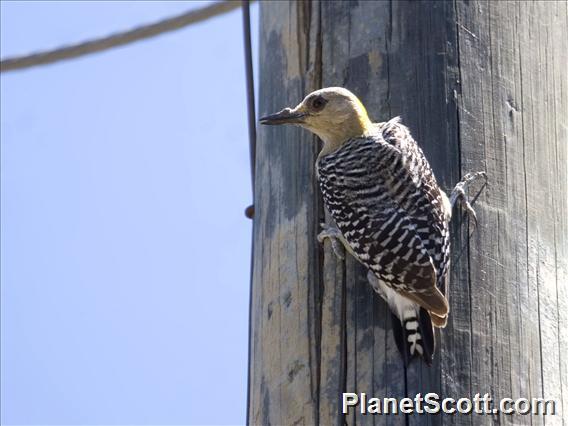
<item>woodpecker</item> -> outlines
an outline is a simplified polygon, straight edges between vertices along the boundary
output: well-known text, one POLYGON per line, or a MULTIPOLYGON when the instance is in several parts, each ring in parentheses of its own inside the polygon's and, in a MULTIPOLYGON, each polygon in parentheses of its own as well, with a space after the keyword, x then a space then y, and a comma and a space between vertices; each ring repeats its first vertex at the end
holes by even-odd
POLYGON ((343 257, 338 243, 368 269, 367 277, 374 290, 386 301, 393 315, 393 330, 396 343, 406 365, 414 357, 420 357, 430 366, 434 351, 433 327, 444 328, 449 313, 448 292, 448 274, 450 254, 449 226, 453 205, 458 199, 462 201, 467 211, 475 216, 464 190, 465 185, 478 176, 484 176, 484 172, 467 175, 456 187, 449 198, 439 186, 428 162, 421 149, 398 117, 383 123, 373 123, 359 99, 347 89, 333 86, 312 92, 298 105, 260 119, 261 124, 271 125, 288 124, 298 125, 317 135, 324 143, 316 162, 316 172, 325 205, 335 223, 325 224, 318 238, 322 243, 328 237, 337 256, 343 257))

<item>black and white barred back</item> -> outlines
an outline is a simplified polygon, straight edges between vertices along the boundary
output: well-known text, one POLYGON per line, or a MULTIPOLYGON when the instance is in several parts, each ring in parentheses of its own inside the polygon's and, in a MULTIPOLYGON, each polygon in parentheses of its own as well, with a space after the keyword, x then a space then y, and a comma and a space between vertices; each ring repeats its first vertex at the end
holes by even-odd
POLYGON ((359 261, 369 268, 381 283, 392 289, 406 293, 421 293, 436 285, 444 292, 449 261, 449 223, 451 212, 449 202, 437 183, 428 161, 406 127, 396 118, 376 126, 376 131, 372 136, 351 139, 335 151, 318 159, 318 177, 325 204, 341 232, 359 261))

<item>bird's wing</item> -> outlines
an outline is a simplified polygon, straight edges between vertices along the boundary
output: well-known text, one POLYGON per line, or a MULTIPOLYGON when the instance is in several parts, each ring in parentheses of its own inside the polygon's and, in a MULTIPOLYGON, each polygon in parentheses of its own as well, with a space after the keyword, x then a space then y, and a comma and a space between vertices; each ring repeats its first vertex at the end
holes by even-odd
POLYGON ((325 201, 340 230, 359 260, 375 273, 378 278, 427 309, 443 317, 448 311, 447 301, 436 287, 437 275, 435 266, 418 232, 417 226, 412 217, 397 199, 398 189, 393 187, 393 182, 405 181, 408 177, 402 164, 402 156, 400 150, 379 137, 354 140, 347 143, 345 147, 332 156, 323 158, 319 164, 320 182, 325 201))
POLYGON ((337 224, 359 260, 375 273, 379 279, 428 310, 440 316, 447 315, 449 308, 446 300, 436 286, 437 274, 431 258, 417 232, 415 226, 405 210, 396 205, 386 192, 374 198, 372 208, 359 196, 348 201, 349 207, 346 211, 346 215, 356 219, 352 221, 337 220, 337 224))
POLYGON ((438 285, 442 290, 445 286, 447 272, 449 264, 449 221, 451 214, 451 208, 446 195, 440 188, 428 162, 422 151, 413 138, 408 128, 400 123, 400 119, 397 117, 387 122, 377 125, 378 135, 378 143, 391 153, 393 158, 398 158, 400 162, 392 166, 393 178, 387 188, 398 204, 402 206, 407 212, 416 226, 418 234, 431 257, 438 276, 438 285), (401 187, 407 188, 405 193, 402 197, 399 192, 401 187))

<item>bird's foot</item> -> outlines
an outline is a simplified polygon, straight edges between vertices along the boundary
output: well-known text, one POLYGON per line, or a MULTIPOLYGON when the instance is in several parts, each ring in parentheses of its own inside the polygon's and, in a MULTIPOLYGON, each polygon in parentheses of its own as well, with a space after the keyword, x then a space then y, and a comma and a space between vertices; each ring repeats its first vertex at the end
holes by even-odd
POLYGON ((323 244, 326 238, 329 238, 331 243, 332 247, 334 253, 338 259, 343 260, 344 256, 340 248, 342 241, 342 236, 341 232, 337 227, 333 225, 329 225, 325 223, 321 223, 322 231, 318 234, 317 238, 320 243, 323 244))
POLYGON ((465 210, 468 216, 472 218, 474 222, 474 226, 477 226, 477 217, 475 212, 470 203, 466 193, 465 188, 473 181, 480 177, 483 177, 487 183, 487 176, 485 172, 475 172, 473 173, 469 173, 462 178, 462 179, 453 189, 450 196, 450 202, 452 209, 458 200, 462 206, 465 210))

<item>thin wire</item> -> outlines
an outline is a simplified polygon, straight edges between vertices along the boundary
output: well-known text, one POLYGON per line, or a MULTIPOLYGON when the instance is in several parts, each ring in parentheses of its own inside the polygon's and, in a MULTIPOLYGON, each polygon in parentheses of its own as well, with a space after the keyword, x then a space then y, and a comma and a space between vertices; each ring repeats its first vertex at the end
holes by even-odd
MULTIPOLYGON (((253 204, 246 209, 246 216, 252 219, 254 215, 255 172, 256 154, 256 124, 255 113, 254 82, 251 40, 250 15, 250 2, 247 0, 243 0, 242 4, 243 20, 244 54, 246 77, 247 102, 249 140, 250 163, 251 169, 251 180, 253 204)), ((251 248, 250 279, 249 286, 249 318, 248 341, 247 391, 246 424, 250 425, 250 403, 251 385, 250 380, 252 351, 251 347, 252 337, 252 312, 253 290, 254 254, 254 221, 251 248)))
POLYGON ((254 191, 256 140, 256 130, 255 107, 252 54, 251 41, 250 16, 250 4, 248 0, 242 1, 243 17, 244 42, 245 56, 246 77, 247 99, 248 123, 250 149, 250 156, 251 168, 252 186, 254 191))
POLYGON ((100 38, 59 48, 54 50, 39 52, 30 55, 1 59, 0 64, 1 73, 52 63, 106 50, 120 46, 168 32, 180 29, 187 26, 230 11, 241 6, 241 1, 231 1, 227 0, 214 3, 199 9, 186 12, 180 15, 162 20, 158 22, 141 26, 135 29, 113 34, 100 38))

